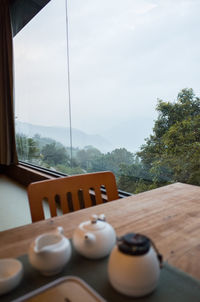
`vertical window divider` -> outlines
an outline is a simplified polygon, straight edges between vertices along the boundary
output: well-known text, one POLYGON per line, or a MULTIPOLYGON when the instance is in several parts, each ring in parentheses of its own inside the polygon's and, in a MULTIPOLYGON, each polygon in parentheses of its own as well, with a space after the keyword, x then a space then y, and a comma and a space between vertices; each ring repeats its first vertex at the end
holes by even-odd
POLYGON ((72 122, 71 105, 71 101, 70 78, 70 71, 69 48, 69 33, 68 29, 69 25, 68 18, 68 11, 67 0, 65 0, 66 10, 66 34, 67 52, 67 72, 68 90, 68 102, 69 114, 69 118, 70 136, 70 159, 71 169, 72 167, 72 122))

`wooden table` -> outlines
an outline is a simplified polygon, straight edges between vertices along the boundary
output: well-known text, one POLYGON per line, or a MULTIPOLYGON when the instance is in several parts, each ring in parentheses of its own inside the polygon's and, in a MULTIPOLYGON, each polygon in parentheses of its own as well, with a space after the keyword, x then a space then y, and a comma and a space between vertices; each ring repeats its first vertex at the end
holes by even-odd
POLYGON ((112 224, 119 236, 128 232, 140 232, 152 238, 163 255, 165 261, 190 274, 194 277, 200 279, 200 187, 177 183, 160 188, 97 206, 82 210, 32 224, 27 225, 6 231, 0 232, 0 257, 15 257, 27 253, 30 242, 38 235, 44 232, 50 231, 61 225, 64 229, 65 235, 70 238, 74 230, 80 222, 88 220, 91 214, 105 214, 108 222, 112 224))

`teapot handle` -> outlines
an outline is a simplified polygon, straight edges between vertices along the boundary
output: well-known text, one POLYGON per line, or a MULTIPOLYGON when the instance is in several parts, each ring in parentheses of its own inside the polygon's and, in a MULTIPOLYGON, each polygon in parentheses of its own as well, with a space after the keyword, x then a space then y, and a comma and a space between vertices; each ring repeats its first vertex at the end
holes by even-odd
POLYGON ((151 238, 150 240, 152 245, 157 255, 158 260, 160 264, 160 268, 163 268, 163 258, 162 254, 160 254, 155 244, 151 238))

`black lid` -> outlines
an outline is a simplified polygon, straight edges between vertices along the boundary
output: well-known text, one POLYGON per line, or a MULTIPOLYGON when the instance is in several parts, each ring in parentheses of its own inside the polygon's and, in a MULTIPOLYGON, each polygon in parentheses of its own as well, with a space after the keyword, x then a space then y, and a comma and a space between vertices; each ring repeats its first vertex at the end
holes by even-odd
POLYGON ((128 233, 120 238, 118 241, 118 249, 125 254, 132 255, 142 255, 146 254, 149 250, 151 245, 151 242, 149 238, 143 235, 139 234, 132 233, 128 233))

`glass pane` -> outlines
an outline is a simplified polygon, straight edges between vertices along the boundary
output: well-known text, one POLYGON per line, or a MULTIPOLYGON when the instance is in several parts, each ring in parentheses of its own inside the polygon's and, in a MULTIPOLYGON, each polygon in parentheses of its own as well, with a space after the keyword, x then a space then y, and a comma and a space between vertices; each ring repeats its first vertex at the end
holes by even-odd
POLYGON ((66 26, 65 1, 58 1, 52 0, 18 33, 14 39, 15 71, 15 82, 16 104, 15 108, 16 120, 16 133, 18 156, 20 160, 55 170, 60 163, 70 166, 70 161, 67 149, 69 145, 69 123, 68 100, 67 73, 67 59, 66 26))
POLYGON ((200 8, 200 1, 158 1, 125 0, 109 1, 90 0, 86 1, 75 0, 69 2, 69 33, 72 109, 73 144, 75 164, 84 171, 110 170, 115 172, 120 189, 134 193, 154 188, 172 182, 179 181, 200 184, 199 159, 199 146, 200 141, 199 128, 200 112, 199 93, 199 51, 200 47, 198 29, 200 24, 200 20, 197 12, 200 8), (158 100, 162 101, 157 112, 158 100), (199 133, 194 137, 194 128, 199 133), (192 121, 194 114, 197 119, 192 121), (194 97, 192 93, 191 87, 194 91, 194 97))

